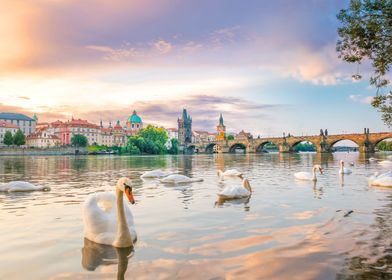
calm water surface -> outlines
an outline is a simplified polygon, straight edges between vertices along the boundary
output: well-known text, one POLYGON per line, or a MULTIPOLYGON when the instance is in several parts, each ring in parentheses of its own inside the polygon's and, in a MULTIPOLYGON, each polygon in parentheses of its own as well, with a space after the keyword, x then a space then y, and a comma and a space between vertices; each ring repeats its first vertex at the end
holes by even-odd
POLYGON ((392 189, 368 187, 366 178, 375 172, 385 170, 376 163, 368 163, 364 156, 356 153, 336 153, 332 155, 303 154, 223 155, 121 157, 117 156, 97 157, 0 157, 0 181, 23 180, 52 187, 50 192, 0 194, 0 217, 1 233, 0 256, 0 279, 116 279, 175 279, 392 279, 392 189), (117 178, 127 176, 134 180, 136 205, 131 205, 139 238, 133 252, 89 243, 83 239, 82 203, 89 193, 113 190, 117 178), (254 191, 250 199, 219 203, 216 194, 227 185, 241 184, 239 179, 217 180, 217 169, 235 168, 245 172, 254 191), (140 175, 145 171, 158 168, 170 170, 193 177, 203 177, 204 182, 180 186, 166 186, 153 181, 142 182, 140 175), (315 184, 294 180, 293 172, 309 171, 314 163, 320 163, 326 171, 315 184), (338 171, 340 159, 354 161, 353 174, 340 177, 338 171), (345 217, 349 210, 354 211, 345 217))

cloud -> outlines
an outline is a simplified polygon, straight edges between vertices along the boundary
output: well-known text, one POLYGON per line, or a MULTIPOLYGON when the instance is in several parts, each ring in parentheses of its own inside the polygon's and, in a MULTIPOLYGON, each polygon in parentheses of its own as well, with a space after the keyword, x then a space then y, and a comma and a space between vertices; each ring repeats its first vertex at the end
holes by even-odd
POLYGON ((373 100, 373 96, 365 96, 358 94, 353 94, 349 96, 349 98, 351 101, 360 103, 365 104, 371 104, 371 103, 373 100))
POLYGON ((17 98, 26 100, 30 100, 30 98, 25 96, 18 96, 17 98))

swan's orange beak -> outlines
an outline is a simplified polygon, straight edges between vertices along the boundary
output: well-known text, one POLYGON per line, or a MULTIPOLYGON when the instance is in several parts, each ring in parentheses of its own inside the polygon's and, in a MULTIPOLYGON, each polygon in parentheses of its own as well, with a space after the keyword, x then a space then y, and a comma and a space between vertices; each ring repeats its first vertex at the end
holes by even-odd
POLYGON ((321 175, 322 173, 323 175, 324 170, 321 168, 319 170, 321 175))
POLYGON ((125 193, 130 203, 134 204, 135 202, 132 192, 130 188, 126 188, 125 191, 125 193))

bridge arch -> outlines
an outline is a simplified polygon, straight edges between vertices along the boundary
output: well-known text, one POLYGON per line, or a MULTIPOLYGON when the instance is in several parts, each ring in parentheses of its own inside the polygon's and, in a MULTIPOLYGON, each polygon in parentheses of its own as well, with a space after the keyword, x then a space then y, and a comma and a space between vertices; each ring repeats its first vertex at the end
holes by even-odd
POLYGON ((296 152, 296 148, 299 144, 304 143, 308 143, 314 147, 314 151, 316 152, 318 148, 316 143, 315 143, 312 141, 310 141, 306 139, 301 139, 296 141, 292 143, 291 142, 290 148, 290 152, 296 152))
POLYGON ((344 138, 335 139, 329 143, 329 148, 330 152, 335 152, 340 151, 340 152, 359 151, 361 148, 361 143, 357 143, 359 142, 355 139, 352 139, 348 137, 344 137, 344 138), (336 145, 337 143, 344 141, 346 142, 346 144, 342 146, 336 145))
POLYGON ((378 139, 373 143, 375 147, 381 142, 385 140, 390 139, 392 140, 392 136, 390 135, 388 136, 386 136, 378 139))
POLYGON ((196 146, 195 145, 191 145, 187 147, 186 148, 185 153, 188 154, 193 154, 198 152, 198 150, 196 146))
POLYGON ((205 149, 205 153, 210 153, 208 154, 217 153, 221 150, 221 146, 215 143, 211 143, 207 145, 205 149))
POLYGON ((235 143, 230 146, 229 151, 231 153, 237 153, 238 150, 243 150, 243 153, 246 153, 246 150, 247 148, 245 144, 241 143, 237 142, 239 143, 235 143))
POLYGON ((278 144, 271 141, 263 141, 265 142, 261 142, 256 148, 256 153, 259 153, 268 152, 266 149, 265 150, 266 146, 272 146, 270 147, 274 146, 276 147, 276 151, 279 151, 279 146, 278 144))

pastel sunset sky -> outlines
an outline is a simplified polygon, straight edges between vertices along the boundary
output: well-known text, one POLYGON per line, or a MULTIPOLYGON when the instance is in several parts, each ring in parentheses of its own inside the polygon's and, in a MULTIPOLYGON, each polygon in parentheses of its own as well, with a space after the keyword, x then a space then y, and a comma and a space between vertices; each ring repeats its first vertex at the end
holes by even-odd
POLYGON ((340 9, 347 7, 348 1, 336 0, 267 1, 257 0, 82 0, 37 0, 33 1, 1 0, 0 8, 0 111, 11 111, 38 115, 40 121, 65 120, 71 117, 87 119, 94 123, 120 120, 123 124, 134 108, 146 122, 174 128, 183 107, 187 108, 194 121, 194 129, 214 131, 221 111, 229 131, 237 132, 241 129, 266 136, 280 136, 283 131, 295 134, 317 134, 320 128, 327 128, 330 133, 362 132, 364 127, 369 127, 371 131, 387 131, 378 114, 369 103, 375 92, 368 84, 369 68, 362 64, 359 70, 364 77, 362 81, 353 82, 351 75, 357 73, 357 66, 345 64, 338 59, 335 49, 338 22, 335 16, 340 9))

